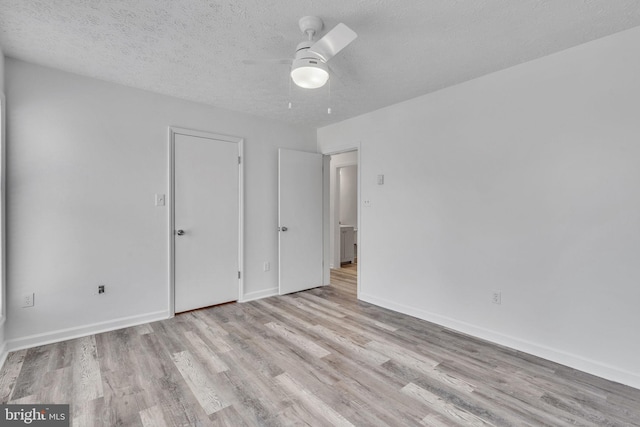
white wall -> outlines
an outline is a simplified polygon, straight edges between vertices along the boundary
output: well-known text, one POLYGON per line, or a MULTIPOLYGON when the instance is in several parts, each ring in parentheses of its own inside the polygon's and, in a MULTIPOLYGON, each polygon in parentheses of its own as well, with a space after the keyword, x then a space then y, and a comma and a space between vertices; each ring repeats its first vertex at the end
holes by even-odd
POLYGON ((4 67, 5 58, 3 53, 1 49, 0 50, 0 91, 4 93, 4 74, 5 74, 4 70, 5 66, 4 67))
POLYGON ((250 298, 277 292, 277 268, 265 273, 261 270, 264 260, 277 267, 277 147, 316 151, 315 130, 296 127, 45 68, 8 58, 6 64, 8 116, 8 314, 7 335, 14 347, 166 315, 168 308, 168 208, 154 206, 154 193, 168 193, 168 126, 177 126, 245 138, 244 149, 245 191, 245 297, 250 298), (35 291, 35 307, 19 308, 20 295, 35 291), (106 294, 96 296, 97 284, 106 284, 106 294))
POLYGON ((340 189, 340 223, 344 225, 352 225, 357 227, 357 165, 352 166, 346 166, 339 169, 340 189))
MULTIPOLYGON (((5 162, 4 119, 4 104, 0 109, 2 124, 0 131, 0 185, 2 188, 0 199, 0 366, 2 366, 7 354, 6 350, 5 327, 6 318, 5 315, 5 301, 6 297, 5 286, 5 203, 4 197, 5 191, 5 162)), ((0 102, 4 103, 4 54, 0 48, 0 98, 0 102)))
POLYGON ((360 239, 364 250, 360 260, 361 299, 385 306, 640 388, 640 342, 637 338, 640 321, 640 166, 640 119, 640 56, 631 53, 640 51, 640 27, 327 127, 318 130, 318 142, 322 153, 354 140, 360 142, 361 200, 371 200, 371 207, 361 207, 360 239), (492 304, 492 291, 502 291, 502 305, 492 304), (374 177, 384 172, 386 184, 377 187, 374 177))

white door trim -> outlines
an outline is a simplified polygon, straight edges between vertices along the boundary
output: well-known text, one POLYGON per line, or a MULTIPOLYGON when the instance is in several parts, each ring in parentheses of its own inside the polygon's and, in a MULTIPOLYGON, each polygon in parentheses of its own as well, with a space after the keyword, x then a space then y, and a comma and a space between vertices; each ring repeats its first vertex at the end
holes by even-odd
POLYGON ((0 184, 1 188, 0 205, 0 335, 2 335, 0 342, 0 362, 3 362, 2 358, 5 353, 4 341, 5 337, 4 332, 4 325, 7 316, 6 303, 6 212, 6 139, 6 127, 7 123, 6 104, 5 94, 0 90, 0 184))
MULTIPOLYGON (((321 154, 328 156, 334 155, 356 150, 357 154, 357 203, 358 207, 357 214, 357 227, 358 231, 357 236, 358 260, 357 265, 357 297, 359 297, 362 291, 361 287, 362 281, 361 268, 363 259, 362 256, 363 249, 361 243, 361 239, 364 231, 362 227, 361 214, 362 214, 361 193, 361 183, 362 179, 361 174, 361 158, 362 154, 361 143, 359 141, 338 146, 330 147, 321 150, 321 154)), ((324 227, 324 239, 325 249, 324 247, 325 268, 328 284, 329 268, 328 261, 330 258, 330 235, 333 231, 330 227, 330 218, 329 199, 330 185, 328 177, 324 182, 325 184, 325 202, 323 219, 324 227)), ((346 166, 346 164, 340 164, 340 166, 346 166)))
POLYGON ((240 301, 244 293, 244 250, 243 246, 244 236, 244 194, 243 171, 244 165, 243 148, 244 138, 218 134, 202 131, 187 129, 173 126, 169 126, 168 151, 169 184, 167 205, 169 209, 168 238, 168 246, 169 250, 168 257, 169 261, 168 270, 168 310, 171 318, 175 315, 175 254, 174 237, 175 221, 174 198, 175 168, 175 135, 177 134, 211 139, 234 143, 238 143, 238 156, 239 160, 238 175, 238 212, 239 216, 238 221, 238 262, 239 276, 238 280, 239 286, 238 301, 240 301))

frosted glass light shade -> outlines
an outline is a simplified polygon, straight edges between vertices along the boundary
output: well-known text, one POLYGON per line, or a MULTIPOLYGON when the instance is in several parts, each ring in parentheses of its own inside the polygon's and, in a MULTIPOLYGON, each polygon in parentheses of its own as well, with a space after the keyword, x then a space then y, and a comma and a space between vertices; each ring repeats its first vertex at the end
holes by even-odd
POLYGON ((300 87, 310 89, 320 88, 325 85, 329 78, 329 74, 326 65, 321 61, 311 58, 295 59, 291 71, 291 77, 295 84, 300 87))

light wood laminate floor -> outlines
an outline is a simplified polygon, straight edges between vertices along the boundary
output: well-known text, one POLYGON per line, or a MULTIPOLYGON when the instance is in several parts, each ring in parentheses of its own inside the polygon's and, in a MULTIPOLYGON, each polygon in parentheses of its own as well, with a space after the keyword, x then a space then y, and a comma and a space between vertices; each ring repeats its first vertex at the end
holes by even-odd
POLYGON ((179 426, 183 425, 274 426, 287 425, 426 426, 543 426, 585 425, 590 426, 640 426, 640 391, 512 350, 493 345, 423 321, 355 300, 355 265, 332 272, 332 286, 241 304, 228 304, 178 315, 172 319, 11 353, 0 373, 0 400, 4 403, 70 403, 74 426, 179 426))

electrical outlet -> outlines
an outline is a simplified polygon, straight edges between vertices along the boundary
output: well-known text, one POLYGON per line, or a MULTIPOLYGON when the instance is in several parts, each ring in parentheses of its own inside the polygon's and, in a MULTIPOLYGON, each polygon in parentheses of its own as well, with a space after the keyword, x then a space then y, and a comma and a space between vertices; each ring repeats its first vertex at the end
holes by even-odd
POLYGON ((371 207, 371 201, 367 199, 363 201, 363 206, 366 207, 371 207))
POLYGON ((101 294, 105 293, 105 285, 98 285, 98 294, 101 294))
POLYGON ((34 293, 30 293, 28 294, 24 294, 22 298, 22 306, 23 308, 32 307, 34 306, 34 293))
POLYGON ((264 261, 263 270, 265 272, 270 271, 270 262, 266 261, 265 263, 264 261))
POLYGON ((500 305, 501 303, 501 292, 499 291, 494 291, 492 295, 492 303, 500 305))

